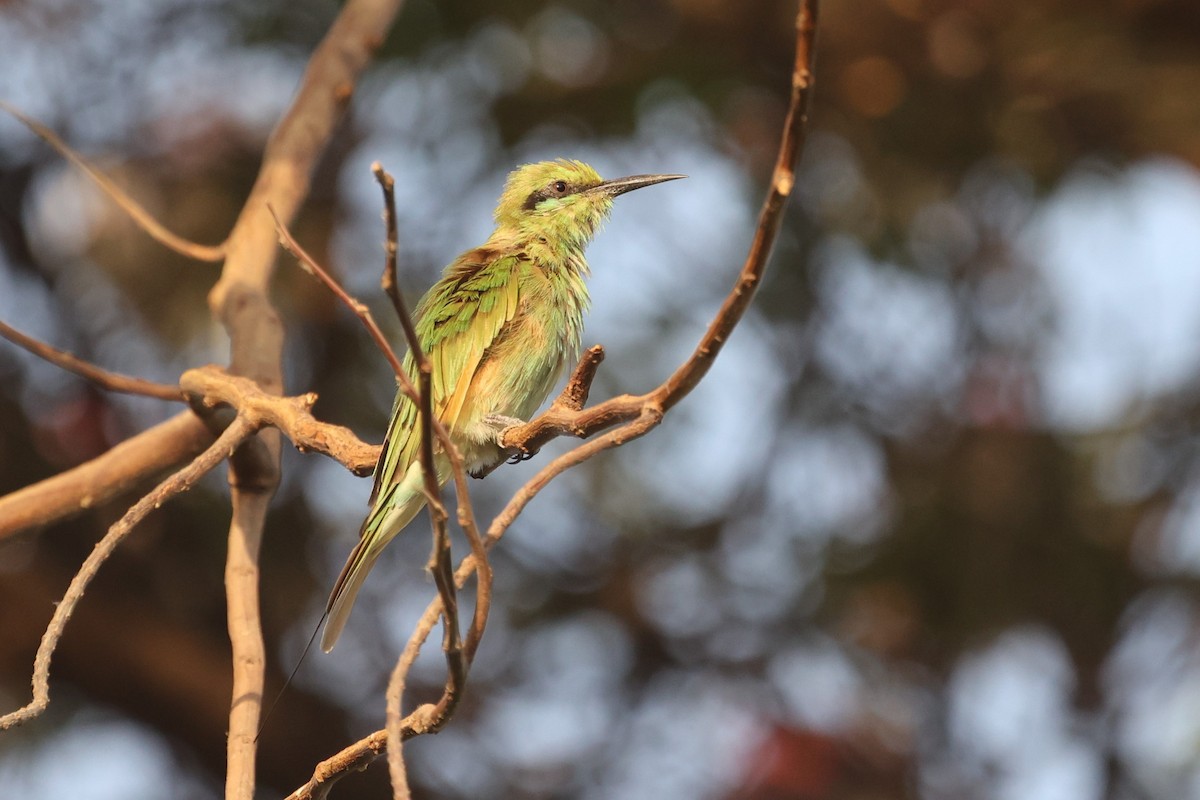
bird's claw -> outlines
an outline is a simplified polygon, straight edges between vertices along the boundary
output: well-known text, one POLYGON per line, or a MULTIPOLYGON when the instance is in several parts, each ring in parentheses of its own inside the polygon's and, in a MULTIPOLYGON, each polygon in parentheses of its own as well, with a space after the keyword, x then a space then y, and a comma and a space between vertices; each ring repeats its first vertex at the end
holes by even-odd
POLYGON ((530 460, 538 451, 521 448, 506 448, 504 444, 505 434, 514 428, 526 425, 525 421, 517 418, 500 414, 489 414, 483 418, 483 423, 490 427, 495 433, 495 441, 505 454, 504 463, 514 464, 530 460))
POLYGON ((506 463, 511 464, 517 464, 531 459, 536 455, 537 451, 522 450, 518 450, 507 459, 506 463))

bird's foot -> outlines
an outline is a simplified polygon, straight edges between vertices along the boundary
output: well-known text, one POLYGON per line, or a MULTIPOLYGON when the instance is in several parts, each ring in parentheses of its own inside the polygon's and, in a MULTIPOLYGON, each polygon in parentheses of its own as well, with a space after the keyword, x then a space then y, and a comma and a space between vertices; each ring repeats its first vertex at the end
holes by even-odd
POLYGON ((513 428, 525 425, 525 421, 514 417, 497 414, 491 414, 484 417, 483 422, 495 431, 495 441, 508 456, 507 463, 513 464, 528 460, 536 454, 536 450, 531 451, 526 449, 505 448, 503 444, 506 433, 513 428))

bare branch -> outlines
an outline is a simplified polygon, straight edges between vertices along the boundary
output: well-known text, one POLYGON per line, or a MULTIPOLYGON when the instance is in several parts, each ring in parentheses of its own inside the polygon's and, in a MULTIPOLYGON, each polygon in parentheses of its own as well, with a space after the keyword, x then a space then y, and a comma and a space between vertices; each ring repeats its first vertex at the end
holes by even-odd
MULTIPOLYGON (((429 565, 441 602, 444 635, 443 644, 448 673, 444 697, 460 698, 465 688, 467 665, 462 646, 456 589, 453 578, 451 545, 447 529, 447 516, 443 502, 434 454, 432 375, 432 366, 422 347, 410 314, 398 290, 397 277, 398 230, 395 207, 393 178, 377 162, 372 165, 372 170, 383 191, 386 229, 385 262, 381 285, 390 299, 403 328, 413 362, 417 367, 420 386, 418 403, 421 434, 419 455, 424 481, 424 489, 432 523, 432 550, 429 565)), ((404 800, 410 796, 402 753, 402 697, 408 672, 427 635, 413 634, 398 661, 390 680, 386 694, 386 726, 389 741, 388 762, 395 799, 404 800)), ((463 464, 453 444, 447 437, 446 448, 453 462, 456 478, 463 477, 463 464)), ((458 499, 460 510, 466 509, 466 517, 473 519, 468 495, 464 493, 458 499)))
MULTIPOLYGON (((262 705, 266 655, 259 610, 259 554, 268 503, 261 501, 262 491, 244 490, 232 492, 233 507, 225 572, 227 603, 227 621, 232 647, 232 666, 233 686, 227 742, 227 796, 251 798, 255 795, 255 769, 257 733, 262 705)), ((270 458, 273 454, 262 453, 256 456, 240 451, 237 457, 270 458)), ((242 448, 267 448, 256 440, 250 440, 242 448)), ((262 474, 262 470, 254 469, 252 474, 262 474)))
POLYGON ((736 282, 690 358, 682 365, 652 394, 666 411, 683 399, 706 374, 730 334, 749 306, 762 277, 782 219, 782 212, 795 184, 795 165, 806 138, 807 113, 813 80, 812 63, 818 8, 816 0, 801 3, 796 22, 796 46, 790 99, 779 150, 767 196, 763 203, 749 252, 736 282))
POLYGON ((66 352, 34 338, 0 321, 0 336, 8 340, 48 362, 79 376, 109 391, 145 396, 174 401, 182 401, 182 395, 177 387, 107 371, 66 352))
POLYGON ((605 357, 604 347, 598 344, 589 348, 582 355, 567 384, 556 400, 552 403, 552 407, 558 405, 568 410, 575 411, 581 410, 586 403, 590 393, 591 385, 598 369, 605 357))
POLYGON ((381 164, 377 161, 372 164, 371 169, 384 194, 384 215, 386 235, 385 244, 385 266, 381 280, 381 288, 390 299, 405 331, 407 337, 411 328, 413 332, 411 338, 416 340, 415 329, 399 292, 397 277, 398 253, 398 227, 395 209, 394 178, 384 170, 381 164))
POLYGON ((321 800, 326 797, 334 782, 349 772, 363 769, 380 754, 387 749, 387 730, 379 730, 344 749, 330 758, 318 764, 311 779, 305 784, 291 793, 285 800, 321 800))
POLYGON ((22 123, 88 176, 94 183, 144 231, 153 239, 168 248, 186 257, 207 262, 219 262, 225 256, 225 244, 210 246, 194 243, 181 237, 167 229, 109 178, 72 149, 53 131, 4 101, 0 101, 0 110, 4 110, 22 123))
POLYGON ((295 257, 304 271, 320 280, 335 296, 355 314, 366 329, 379 350, 384 354, 396 377, 401 389, 410 400, 417 403, 419 394, 394 351, 367 306, 348 294, 341 286, 294 238, 272 210, 272 214, 281 246, 288 252, 295 257))
MULTIPOLYGON (((475 563, 477 576, 476 595, 472 620, 463 649, 468 668, 473 662, 475 654, 485 629, 490 610, 492 587, 492 570, 487 555, 487 549, 479 530, 469 498, 466 475, 462 469, 455 469, 454 476, 458 501, 458 522, 466 535, 472 551, 471 556, 475 563)), ((456 584, 461 586, 463 582, 457 582, 456 576, 456 584)))
MULTIPOLYGON (((401 654, 389 680, 385 696, 386 718, 385 725, 387 762, 395 800, 406 800, 412 795, 408 785, 406 766, 403 759, 402 742, 406 737, 401 705, 408 674, 420 651, 421 647, 428 635, 429 630, 420 635, 414 630, 401 654)), ((444 597, 439 585, 439 598, 444 597)), ((412 736, 412 728, 406 731, 412 736)))
POLYGON ((164 481, 130 508, 122 518, 112 526, 92 551, 72 580, 62 600, 56 607, 35 656, 32 684, 33 698, 29 704, 0 718, 0 730, 12 727, 37 717, 49 703, 49 673, 51 658, 66 625, 89 583, 104 562, 120 543, 148 513, 176 495, 188 490, 203 476, 231 454, 238 444, 253 433, 253 429, 245 420, 237 419, 199 456, 188 465, 164 481))
POLYGON ((360 441, 349 428, 319 421, 312 417, 310 410, 317 399, 315 392, 295 397, 283 397, 266 393, 254 382, 246 378, 230 375, 215 364, 186 371, 180 378, 180 387, 194 408, 200 411, 223 404, 231 406, 241 415, 258 425, 278 428, 302 452, 314 451, 329 456, 360 476, 370 475, 379 456, 379 447, 360 441))
POLYGON ((191 411, 186 411, 119 444, 103 454, 81 465, 0 498, 0 540, 29 529, 51 524, 105 503, 129 491, 146 479, 195 457, 213 442, 214 435, 191 411))
MULTIPOLYGON (((420 387, 416 398, 411 398, 418 405, 420 422, 422 429, 420 452, 427 501, 434 518, 435 545, 430 567, 436 570, 439 549, 436 542, 444 538, 446 517, 435 467, 432 428, 435 419, 432 408, 431 365, 422 347, 411 316, 398 290, 397 277, 398 230, 394 198, 394 180, 377 161, 372 166, 372 170, 383 191, 385 204, 385 224, 387 236, 385 247, 385 266, 380 284, 390 299, 396 314, 401 323, 413 361, 417 368, 420 387), (441 527, 440 537, 438 531, 439 523, 441 527)), ((447 437, 447 448, 454 447, 447 437)))
MULTIPOLYGON (((415 326, 399 291, 397 277, 398 230, 394 191, 394 179, 383 168, 379 162, 373 162, 372 170, 383 191, 385 209, 384 214, 386 234, 385 247, 385 266, 381 280, 381 287, 390 300, 401 324, 408 344, 423 377, 430 374, 428 361, 422 350, 415 326)), ((459 452, 446 435, 437 430, 439 441, 450 460, 458 494, 459 521, 469 535, 478 539, 478 532, 470 502, 465 479, 465 468, 459 452)), ((440 430, 440 424, 430 411, 423 417, 440 430)), ((426 386, 420 394, 431 403, 431 393, 426 386)), ((423 454, 426 449, 424 443, 430 441, 426 435, 423 439, 423 454)), ((432 449, 430 444, 428 456, 431 461, 432 449)), ((427 494, 430 489, 427 476, 427 494)))

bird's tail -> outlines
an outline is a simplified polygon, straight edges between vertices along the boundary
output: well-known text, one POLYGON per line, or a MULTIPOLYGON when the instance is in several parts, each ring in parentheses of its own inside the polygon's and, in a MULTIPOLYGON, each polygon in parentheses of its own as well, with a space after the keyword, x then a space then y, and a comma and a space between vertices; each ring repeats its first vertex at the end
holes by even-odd
POLYGON ((343 568, 331 593, 326 610, 327 621, 320 644, 324 652, 331 651, 345 626, 363 582, 386 545, 411 521, 425 504, 426 500, 422 487, 422 471, 419 464, 413 464, 402 481, 394 486, 392 491, 381 494, 364 523, 359 540, 343 568))

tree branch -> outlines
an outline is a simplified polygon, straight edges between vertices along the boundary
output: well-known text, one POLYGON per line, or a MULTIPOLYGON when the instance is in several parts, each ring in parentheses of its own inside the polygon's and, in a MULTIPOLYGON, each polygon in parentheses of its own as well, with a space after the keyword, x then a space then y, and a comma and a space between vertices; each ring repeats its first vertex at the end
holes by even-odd
MULTIPOLYGON (((255 761, 257 753, 256 742, 262 704, 266 656, 259 611, 259 554, 269 499, 276 487, 272 485, 238 486, 232 493, 232 512, 225 575, 227 602, 227 622, 233 649, 233 686, 227 752, 226 796, 254 798, 256 785, 255 761)), ((247 473, 258 478, 272 475, 270 467, 279 454, 271 451, 268 444, 253 440, 245 443, 231 462, 231 483, 247 473), (259 459, 267 461, 267 467, 233 468, 233 462, 259 459)))
POLYGON ((144 208, 121 189, 107 176, 74 151, 53 131, 4 101, 0 101, 0 108, 17 119, 83 172, 150 237, 164 246, 180 254, 200 261, 219 262, 225 255, 225 245, 208 246, 197 244, 175 234, 162 225, 144 208))
POLYGON ((32 528, 49 525, 105 503, 131 490, 147 478, 180 464, 197 455, 213 442, 214 434, 189 410, 118 444, 103 454, 81 465, 11 493, 0 498, 0 540, 32 528))
MULTIPOLYGON (((460 698, 465 688, 467 667, 462 648, 456 588, 453 581, 452 556, 445 509, 434 456, 432 368, 398 288, 397 274, 398 230, 394 200, 394 179, 375 161, 372 170, 383 191, 386 229, 385 262, 381 283, 401 323, 419 379, 419 418, 421 434, 419 455, 427 503, 432 523, 432 549, 428 568, 433 576, 441 603, 443 623, 443 649, 447 664, 446 697, 460 698)), ((386 727, 388 734, 388 763, 395 800, 407 800, 410 796, 406 770, 402 755, 402 697, 408 673, 425 638, 412 635, 398 660, 385 693, 386 727)), ((455 475, 462 475, 463 465, 452 441, 447 438, 447 450, 454 463, 455 475)), ((460 495, 459 506, 469 508, 469 495, 460 495)))
POLYGON ((106 390, 173 401, 179 401, 183 399, 177 387, 107 371, 66 352, 34 338, 0 321, 0 336, 45 360, 85 379, 106 390))
POLYGON ((0 730, 24 723, 40 714, 49 703, 49 673, 51 658, 66 625, 89 583, 105 560, 145 516, 174 496, 188 490, 205 474, 230 455, 240 442, 253 433, 253 428, 245 420, 237 419, 199 456, 187 466, 164 481, 130 508, 97 544, 72 580, 62 600, 56 607, 35 656, 32 684, 33 698, 29 704, 0 718, 0 730))
POLYGON ((357 475, 369 475, 378 459, 380 447, 360 441, 349 428, 318 421, 309 412, 318 398, 314 392, 295 397, 268 394, 250 379, 228 374, 215 364, 186 371, 180 378, 180 388, 198 414, 220 405, 228 405, 260 427, 270 426, 278 429, 302 452, 313 451, 331 457, 357 475))

